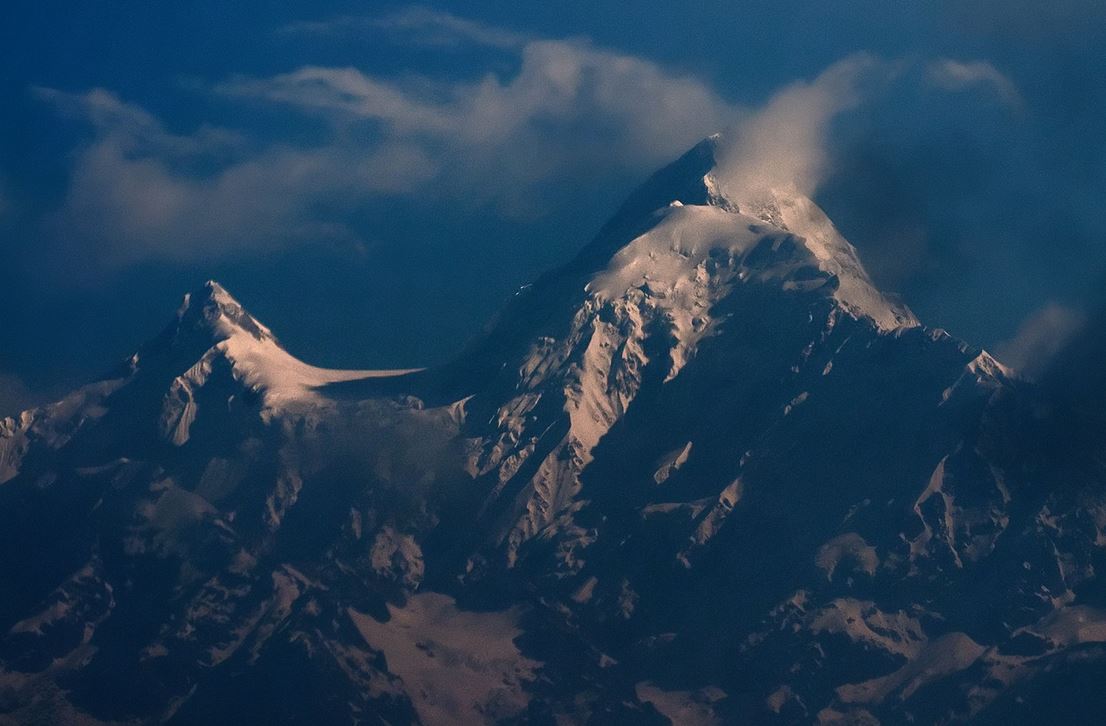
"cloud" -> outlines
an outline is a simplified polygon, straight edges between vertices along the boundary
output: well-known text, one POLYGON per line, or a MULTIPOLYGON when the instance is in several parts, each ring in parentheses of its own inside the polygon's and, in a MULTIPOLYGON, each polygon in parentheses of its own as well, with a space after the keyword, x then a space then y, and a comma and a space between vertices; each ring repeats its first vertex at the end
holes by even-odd
MULTIPOLYGON (((1077 412, 1101 425, 1106 424, 1106 366, 1102 365, 1106 356, 1106 304, 1102 303, 1101 283, 1099 289, 1099 301, 1088 309, 1088 314, 1081 316, 1082 323, 1066 337, 1065 344, 1049 361, 1038 377, 1045 388, 1067 406, 1069 410, 1077 412)), ((1101 430, 1089 433, 1100 442, 1106 441, 1101 430)), ((1083 420, 1076 419, 1073 423, 1082 428, 1083 420)), ((1088 431, 1082 431, 1080 435, 1087 435, 1088 431)))
POLYGON ((498 179, 486 179, 479 189, 500 197, 508 208, 523 207, 533 200, 532 185, 541 179, 604 167, 643 171, 665 162, 708 134, 727 128, 732 140, 722 176, 736 197, 753 187, 793 186, 810 195, 825 176, 830 159, 826 148, 828 128, 833 118, 860 102, 866 80, 888 76, 891 66, 865 54, 856 54, 834 64, 812 81, 794 83, 773 96, 762 109, 748 110, 729 103, 698 79, 674 74, 647 60, 592 47, 583 41, 533 40, 522 47, 520 71, 508 80, 490 74, 479 81, 426 91, 428 83, 403 85, 370 76, 352 68, 304 67, 290 73, 262 79, 237 78, 220 85, 219 90, 227 95, 260 98, 347 123, 357 119, 376 122, 396 136, 430 141, 442 159, 465 160, 467 180, 478 168, 493 170, 498 179))
POLYGON ((370 200, 399 195, 429 204, 444 200, 463 201, 468 209, 488 208, 509 219, 532 220, 586 188, 597 189, 612 180, 645 174, 715 131, 732 128, 733 150, 726 163, 726 183, 735 188, 793 185, 811 195, 825 175, 831 160, 825 144, 830 121, 859 102, 868 79, 886 76, 887 65, 865 55, 849 56, 810 81, 788 85, 759 109, 742 109, 696 78, 671 71, 647 59, 599 48, 583 40, 535 40, 439 12, 414 7, 371 21, 374 28, 452 34, 456 41, 490 45, 517 53, 517 68, 463 80, 379 76, 356 68, 307 65, 267 77, 232 76, 207 89, 231 105, 265 104, 294 124, 321 124, 322 134, 310 143, 262 143, 245 132, 205 124, 188 133, 170 132, 157 116, 103 88, 77 94, 38 88, 39 97, 94 128, 93 140, 77 152, 64 202, 48 222, 54 238, 76 240, 83 252, 80 264, 120 267, 151 259, 190 263, 320 242, 363 243, 364 231, 355 220, 370 200))
POLYGON ((535 40, 521 48, 519 70, 507 79, 491 73, 474 82, 461 82, 445 86, 417 81, 400 82, 374 77, 356 69, 309 66, 269 78, 233 79, 217 87, 225 95, 271 100, 344 123, 359 119, 379 123, 389 134, 441 144, 446 151, 465 155, 478 163, 498 149, 509 151, 520 161, 512 165, 509 155, 495 159, 502 174, 516 175, 504 181, 513 186, 521 176, 545 175, 585 152, 592 155, 591 163, 615 162, 636 167, 650 166, 736 119, 738 111, 703 83, 691 77, 672 74, 650 61, 593 47, 584 42, 535 40), (547 161, 534 167, 534 157, 547 161))
POLYGON ((111 137, 123 146, 123 150, 130 154, 143 155, 155 154, 177 159, 205 155, 222 155, 240 147, 245 141, 240 134, 203 124, 190 135, 169 134, 155 116, 136 105, 125 103, 115 94, 105 89, 95 88, 85 93, 73 94, 46 87, 32 87, 32 93, 41 100, 55 106, 62 114, 88 122, 101 135, 111 137))
POLYGON ((1036 311, 1022 322, 1013 338, 999 343, 995 346, 996 356, 1003 362, 1030 377, 1035 377, 1046 371, 1054 359, 1068 344, 1085 323, 1086 318, 1080 311, 1051 302, 1036 311))
POLYGON ((394 130, 402 133, 433 132, 445 133, 450 123, 445 117, 445 109, 439 104, 421 101, 412 93, 392 84, 375 79, 353 68, 339 68, 306 66, 292 72, 268 78, 238 78, 219 84, 215 90, 230 96, 258 98, 308 109, 323 114, 340 114, 352 118, 357 117, 385 122, 394 130))
POLYGON ((188 135, 171 134, 148 112, 100 88, 79 95, 39 88, 39 95, 67 112, 81 114, 95 127, 95 139, 76 155, 64 203, 46 222, 57 238, 80 239, 87 262, 113 267, 155 258, 187 262, 275 248, 322 239, 356 240, 358 235, 345 224, 342 214, 328 216, 318 208, 325 201, 347 211, 361 194, 405 192, 432 173, 433 163, 420 149, 400 143, 381 143, 367 149, 338 141, 320 147, 298 148, 281 144, 255 151, 231 131, 205 126, 188 135))
POLYGON ((381 17, 347 15, 320 21, 303 21, 289 24, 280 29, 283 34, 318 36, 357 35, 380 30, 390 32, 402 40, 440 48, 460 47, 467 44, 500 49, 514 49, 522 46, 531 38, 525 34, 488 25, 422 6, 410 6, 381 17))
POLYGON ((262 102, 295 115, 309 115, 323 122, 323 138, 312 144, 260 143, 246 133, 204 124, 190 133, 171 133, 155 115, 103 88, 77 94, 37 88, 38 97, 91 126, 94 139, 76 153, 64 202, 46 224, 55 238, 79 241, 85 264, 118 267, 152 259, 193 262, 323 241, 362 243, 362 235, 351 220, 367 201, 385 195, 463 199, 472 207, 491 206, 508 217, 531 218, 551 208, 550 187, 586 176, 596 183, 619 173, 642 174, 738 117, 738 111, 696 78, 670 73, 653 62, 571 41, 531 41, 520 49, 518 71, 508 75, 488 74, 477 80, 443 83, 425 79, 376 77, 356 69, 308 66, 265 78, 231 77, 210 90, 242 104, 262 102))
POLYGON ((811 82, 797 82, 776 93, 762 109, 746 116, 732 133, 733 138, 723 164, 721 176, 726 193, 734 199, 746 199, 775 188, 791 188, 811 197, 826 176, 831 162, 827 148, 827 135, 830 123, 836 116, 860 103, 864 81, 874 75, 888 73, 891 69, 867 54, 856 54, 833 64, 811 82))
POLYGON ((1024 103, 1022 96, 1014 82, 987 61, 964 62, 944 58, 931 62, 927 68, 927 80, 933 85, 949 92, 960 92, 978 88, 990 89, 1002 103, 1013 109, 1020 109, 1024 103))

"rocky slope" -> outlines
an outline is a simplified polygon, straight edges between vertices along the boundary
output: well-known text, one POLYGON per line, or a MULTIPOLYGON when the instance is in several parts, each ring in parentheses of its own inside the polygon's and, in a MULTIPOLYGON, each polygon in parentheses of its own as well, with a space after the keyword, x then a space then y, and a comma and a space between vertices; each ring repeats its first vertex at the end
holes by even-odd
POLYGON ((852 248, 814 203, 791 190, 763 190, 750 199, 729 194, 716 174, 717 138, 706 140, 644 184, 573 262, 521 290, 482 337, 447 367, 408 371, 327 371, 299 362, 214 282, 190 294, 170 326, 116 372, 55 404, 0 423, 0 676, 0 722, 134 723, 879 722, 1072 718, 1093 713, 1106 636, 1106 595, 1096 579, 1106 542, 1106 490, 1101 427, 1047 387, 1024 382, 984 352, 920 324, 905 306, 875 289, 852 248))

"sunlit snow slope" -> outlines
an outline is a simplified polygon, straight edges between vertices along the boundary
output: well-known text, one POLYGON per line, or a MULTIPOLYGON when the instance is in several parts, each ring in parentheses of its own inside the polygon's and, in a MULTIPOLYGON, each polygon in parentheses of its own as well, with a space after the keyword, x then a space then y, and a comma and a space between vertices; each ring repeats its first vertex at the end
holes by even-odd
POLYGON ((1094 380, 1036 387, 984 352, 920 323, 902 303, 876 289, 854 250, 812 200, 785 188, 728 196, 717 162, 722 140, 712 136, 644 183, 574 260, 519 291, 478 339, 446 366, 411 371, 330 371, 299 361, 217 283, 191 292, 166 329, 115 371, 58 402, 0 424, 0 723, 342 724, 347 723, 884 723, 1093 721, 1105 706, 1095 685, 1106 672, 1106 456, 1106 416, 1092 408, 1094 380))

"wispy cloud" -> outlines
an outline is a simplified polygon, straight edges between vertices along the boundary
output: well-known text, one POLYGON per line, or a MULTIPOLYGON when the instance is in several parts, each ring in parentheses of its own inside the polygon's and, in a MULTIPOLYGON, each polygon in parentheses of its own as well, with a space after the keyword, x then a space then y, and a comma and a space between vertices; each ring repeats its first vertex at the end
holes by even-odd
POLYGON ((474 205, 491 205, 507 216, 526 217, 542 213, 548 201, 542 185, 566 179, 647 170, 736 118, 739 111, 697 79, 672 73, 647 60, 572 41, 530 41, 520 51, 517 72, 452 83, 378 77, 353 68, 307 66, 268 78, 230 78, 211 89, 226 98, 267 103, 324 120, 325 136, 314 144, 258 144, 231 130, 206 125, 186 134, 170 132, 156 116, 102 88, 78 94, 38 88, 38 96, 67 114, 86 119, 95 132, 93 140, 76 155, 65 202, 49 222, 59 238, 81 240, 89 260, 116 267, 147 259, 194 261, 321 240, 361 241, 348 220, 366 199, 387 194, 432 194, 466 198, 474 205))
MULTIPOLYGON (((1106 305, 1102 301, 1100 284, 1098 300, 1087 307, 1086 313, 1078 316, 1079 324, 1065 335, 1063 347, 1055 351, 1034 372, 1045 387, 1074 409, 1102 423, 1106 423, 1106 367, 1102 364, 1106 356, 1106 305)), ((1079 421, 1080 427, 1086 422, 1079 421)))
POLYGON ((412 41, 423 45, 446 48, 463 46, 468 44, 501 49, 518 49, 533 38, 529 35, 463 18, 446 12, 421 6, 411 6, 380 17, 353 15, 346 15, 324 20, 302 21, 289 24, 280 29, 283 34, 317 36, 358 35, 379 31, 389 32, 407 41, 412 41))
POLYGON ((812 81, 794 83, 775 94, 764 107, 747 115, 735 129, 723 172, 723 183, 732 197, 737 199, 755 196, 769 189, 788 187, 811 196, 826 176, 831 159, 827 147, 827 137, 830 123, 836 116, 860 103, 864 81, 875 75, 884 76, 891 71, 887 65, 868 55, 856 54, 833 64, 812 81))
POLYGON ((1050 302, 1034 312, 1021 323, 1013 338, 996 344, 996 356, 1005 363, 1031 377, 1035 377, 1045 371, 1058 353, 1062 351, 1075 334, 1081 329, 1085 322, 1084 313, 1054 302, 1050 302))
POLYGON ((76 155, 65 201, 48 222, 58 237, 80 240, 87 261, 115 267, 152 258, 191 261, 324 239, 355 239, 357 235, 338 218, 327 219, 315 207, 323 199, 339 202, 364 194, 405 192, 424 179, 433 165, 419 149, 398 143, 381 143, 367 149, 337 143, 315 148, 298 148, 280 145, 258 150, 241 145, 238 134, 205 126, 188 135, 170 134, 153 115, 101 88, 77 95, 40 88, 40 96, 71 112, 85 114, 96 131, 94 140, 76 155))
MULTIPOLYGON (((357 68, 309 65, 268 77, 233 76, 209 88, 213 93, 233 101, 265 104, 322 121, 324 132, 314 143, 259 143, 243 133, 206 125, 187 133, 171 133, 156 116, 102 88, 77 95, 39 88, 40 97, 93 126, 95 139, 77 153, 65 202, 50 221, 59 237, 80 240, 90 261, 117 266, 148 259, 194 261, 327 240, 360 243, 358 229, 349 221, 367 200, 384 194, 463 199, 469 207, 486 205, 509 217, 531 218, 548 210, 551 184, 599 183, 623 174, 644 174, 718 129, 737 129, 726 179, 735 186, 794 184, 809 193, 815 189, 830 162, 825 139, 831 119, 860 101, 865 80, 884 65, 862 54, 836 63, 812 81, 790 84, 759 109, 739 108, 697 78, 669 70, 647 59, 596 47, 587 41, 534 39, 422 7, 364 21, 371 28, 454 37, 454 41, 490 45, 517 54, 517 68, 462 81, 373 75, 357 68)), ((297 32, 325 32, 321 26, 300 27, 297 32)), ((350 25, 354 18, 326 22, 350 25)))
POLYGON ((477 81, 427 88, 431 84, 383 79, 352 68, 305 67, 276 77, 232 80, 217 87, 227 95, 268 99, 337 120, 363 119, 381 122, 395 135, 432 138, 455 145, 478 144, 481 148, 512 147, 522 156, 528 151, 518 145, 524 141, 560 158, 586 142, 591 150, 609 149, 604 156, 639 157, 648 165, 736 118, 738 109, 723 101, 711 88, 694 78, 673 74, 648 60, 595 48, 581 41, 530 41, 520 52, 520 68, 508 78, 490 74, 477 81))
POLYGON ((168 132, 154 115, 136 105, 123 102, 117 95, 105 89, 96 88, 84 93, 69 93, 47 87, 32 87, 31 92, 40 99, 55 106, 61 113, 86 121, 101 135, 109 135, 127 146, 126 151, 137 154, 150 153, 181 157, 201 155, 223 155, 241 147, 245 141, 241 134, 204 124, 190 134, 181 135, 168 132))
POLYGON ((991 90, 1002 103, 1015 110, 1023 106, 1023 98, 1015 83, 988 61, 975 61, 965 62, 944 58, 930 63, 927 68, 927 78, 931 84, 946 91, 959 92, 980 88, 991 90))
POLYGON ((423 132, 444 133, 451 124, 448 105, 420 100, 415 93, 396 84, 374 78, 354 68, 305 66, 294 71, 267 78, 236 78, 219 84, 215 90, 228 96, 256 98, 289 105, 324 115, 369 119, 386 122, 394 132, 409 134, 423 132))

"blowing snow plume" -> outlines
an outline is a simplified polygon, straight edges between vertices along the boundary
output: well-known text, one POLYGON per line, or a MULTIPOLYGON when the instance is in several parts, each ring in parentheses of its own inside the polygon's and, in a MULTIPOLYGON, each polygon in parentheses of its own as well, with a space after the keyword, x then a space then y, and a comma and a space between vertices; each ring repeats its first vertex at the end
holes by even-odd
POLYGON ((830 155, 826 147, 830 123, 841 113, 858 105, 862 99, 862 86, 886 69, 886 64, 867 54, 855 54, 835 63, 810 82, 799 81, 778 92, 758 111, 749 113, 727 136, 731 137, 719 167, 719 182, 726 197, 733 200, 760 200, 773 191, 812 196, 829 171, 830 155))

